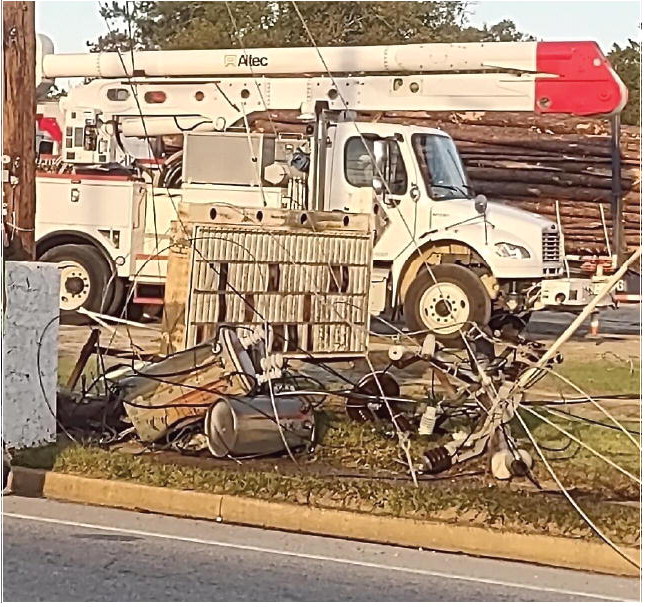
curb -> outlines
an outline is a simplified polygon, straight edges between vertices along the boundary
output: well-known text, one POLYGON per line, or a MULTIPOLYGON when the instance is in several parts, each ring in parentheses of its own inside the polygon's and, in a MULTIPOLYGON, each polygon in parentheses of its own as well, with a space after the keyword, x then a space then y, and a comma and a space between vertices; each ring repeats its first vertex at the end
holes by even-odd
MULTIPOLYGON (((17 467, 13 469, 12 492, 20 496, 45 498, 161 514, 348 539, 527 562, 545 565, 634 577, 641 573, 607 545, 576 539, 496 531, 477 527, 471 527, 282 503, 228 495, 221 495, 142 485, 126 481, 95 479, 40 470, 17 467)), ((624 551, 633 559, 640 563, 640 549, 624 547, 624 551)))

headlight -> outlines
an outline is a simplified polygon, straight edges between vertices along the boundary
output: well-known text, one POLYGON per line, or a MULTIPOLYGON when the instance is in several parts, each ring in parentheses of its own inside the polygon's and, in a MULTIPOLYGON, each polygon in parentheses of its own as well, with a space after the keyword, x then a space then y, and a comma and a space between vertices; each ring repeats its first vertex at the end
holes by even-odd
POLYGON ((496 254, 502 257, 518 259, 525 259, 530 257, 529 251, 525 248, 521 246, 506 242, 500 242, 495 245, 496 254))

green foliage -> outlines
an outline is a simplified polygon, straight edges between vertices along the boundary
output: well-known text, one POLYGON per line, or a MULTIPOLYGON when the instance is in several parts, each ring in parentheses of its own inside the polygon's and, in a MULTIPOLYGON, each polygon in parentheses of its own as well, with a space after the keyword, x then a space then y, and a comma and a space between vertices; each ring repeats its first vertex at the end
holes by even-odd
MULTIPOLYGON (((245 47, 274 47, 311 46, 312 41, 291 1, 261 2, 146 2, 109 3, 101 7, 101 13, 112 31, 89 45, 92 50, 165 49, 233 48, 241 45, 245 47)), ((316 2, 297 2, 298 9, 317 46, 389 44, 407 42, 512 41, 532 39, 517 30, 509 19, 481 29, 467 26, 468 2, 460 1, 431 2, 316 2)))
POLYGON ((615 43, 608 55, 610 61, 616 71, 627 87, 629 92, 629 100, 622 114, 622 119, 625 124, 634 125, 640 125, 640 109, 641 105, 640 100, 641 78, 641 44, 630 39, 624 48, 615 43))
POLYGON ((531 41, 536 39, 532 36, 518 31, 516 26, 510 19, 506 19, 492 25, 485 24, 481 29, 469 27, 456 34, 455 41, 472 42, 510 42, 531 41))

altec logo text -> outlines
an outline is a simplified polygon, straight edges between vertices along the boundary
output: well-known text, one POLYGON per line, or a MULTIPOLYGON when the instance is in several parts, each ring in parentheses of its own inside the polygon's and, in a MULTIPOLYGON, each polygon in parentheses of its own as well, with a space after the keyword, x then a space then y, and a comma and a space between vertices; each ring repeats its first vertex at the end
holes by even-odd
POLYGON ((265 56, 241 55, 240 56, 234 55, 225 55, 224 60, 225 67, 264 67, 268 66, 268 58, 265 56))

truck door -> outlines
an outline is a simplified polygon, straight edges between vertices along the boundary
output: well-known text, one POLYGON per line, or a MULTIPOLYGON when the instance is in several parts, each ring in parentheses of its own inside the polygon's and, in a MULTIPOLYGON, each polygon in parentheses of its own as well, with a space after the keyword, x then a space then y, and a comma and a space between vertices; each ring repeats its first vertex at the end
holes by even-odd
POLYGON ((329 172, 330 179, 329 188, 329 209, 350 212, 372 213, 374 204, 378 202, 373 188, 375 177, 383 177, 387 184, 383 194, 389 206, 393 208, 399 205, 407 192, 407 175, 405 163, 398 142, 389 139, 386 145, 389 158, 388 167, 380 170, 375 167, 375 141, 382 139, 377 133, 359 133, 355 127, 348 128, 344 125, 338 125, 339 132, 336 133, 332 165, 329 172))
POLYGON ((376 211, 385 225, 375 246, 375 259, 392 260, 409 246, 416 234, 417 214, 416 194, 418 180, 409 146, 391 125, 375 125, 374 132, 358 132, 354 124, 339 124, 333 153, 334 165, 330 175, 332 182, 330 190, 329 209, 349 212, 372 213, 376 211), (383 179, 384 183, 381 194, 374 190, 375 178, 383 179), (379 169, 376 166, 382 154, 386 156, 379 169))

